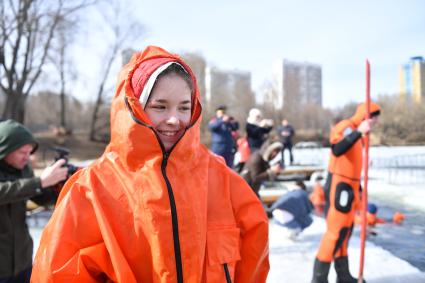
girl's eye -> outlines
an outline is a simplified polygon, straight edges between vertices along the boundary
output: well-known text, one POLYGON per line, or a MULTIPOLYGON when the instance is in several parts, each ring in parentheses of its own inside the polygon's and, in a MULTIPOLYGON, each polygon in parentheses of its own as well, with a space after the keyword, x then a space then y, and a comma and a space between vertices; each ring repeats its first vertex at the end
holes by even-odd
POLYGON ((184 106, 180 107, 180 110, 183 111, 190 111, 191 109, 191 107, 187 106, 184 106))
POLYGON ((151 105, 151 108, 159 110, 161 110, 165 109, 165 106, 163 105, 151 105))

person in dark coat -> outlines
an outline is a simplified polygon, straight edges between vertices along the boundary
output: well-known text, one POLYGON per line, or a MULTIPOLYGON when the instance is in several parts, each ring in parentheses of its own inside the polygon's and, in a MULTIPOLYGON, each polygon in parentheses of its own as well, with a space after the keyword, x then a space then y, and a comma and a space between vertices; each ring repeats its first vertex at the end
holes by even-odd
POLYGON ((222 156, 225 160, 228 167, 232 168, 234 159, 235 151, 236 146, 235 141, 233 134, 239 129, 239 125, 237 121, 231 117, 226 114, 227 106, 219 106, 216 110, 216 114, 209 122, 208 126, 210 130, 212 135, 211 146, 211 150, 216 154, 222 156))
POLYGON ((32 264, 33 243, 26 222, 26 202, 29 198, 38 204, 47 204, 52 203, 55 199, 54 191, 45 189, 66 179, 68 170, 63 166, 66 160, 59 160, 51 166, 48 167, 42 172, 41 177, 35 177, 32 169, 30 165, 30 155, 37 149, 38 145, 32 134, 22 125, 12 120, 0 121, 0 283, 24 283, 29 282, 31 274, 32 264))
POLYGON ((306 228, 312 224, 313 220, 310 214, 313 210, 313 206, 309 199, 308 194, 306 190, 305 184, 301 181, 296 181, 297 186, 296 189, 288 192, 281 196, 272 206, 270 210, 272 213, 274 220, 280 225, 288 229, 288 237, 293 239, 301 232, 306 228))
POLYGON ((271 181, 275 179, 278 174, 282 171, 282 167, 278 164, 270 166, 269 162, 277 156, 281 150, 283 146, 280 142, 274 142, 266 141, 263 145, 261 149, 251 154, 243 169, 241 174, 259 198, 259 190, 263 182, 268 180, 271 181))
POLYGON ((260 149, 263 143, 267 140, 269 132, 273 129, 273 121, 269 119, 263 119, 261 111, 258 109, 254 108, 250 110, 246 125, 246 131, 248 142, 251 152, 253 152, 260 149))
POLYGON ((293 144, 292 140, 295 134, 295 131, 292 125, 290 125, 286 119, 283 119, 281 125, 277 128, 277 132, 280 139, 283 145, 283 149, 281 153, 281 160, 282 164, 285 164, 284 158, 284 154, 285 150, 288 150, 290 155, 290 164, 292 164, 294 159, 292 151, 293 144))

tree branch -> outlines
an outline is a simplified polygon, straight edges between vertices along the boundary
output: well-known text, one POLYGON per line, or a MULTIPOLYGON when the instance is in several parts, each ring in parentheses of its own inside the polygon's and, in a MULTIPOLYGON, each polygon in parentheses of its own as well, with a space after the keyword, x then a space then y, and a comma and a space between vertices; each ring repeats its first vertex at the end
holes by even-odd
MULTIPOLYGON (((22 7, 19 7, 18 13, 16 17, 17 19, 17 35, 16 40, 14 45, 13 43, 12 60, 9 75, 9 85, 12 85, 14 81, 15 81, 17 77, 16 70, 16 66, 18 58, 18 54, 20 47, 21 42, 23 35, 23 29, 24 25, 28 18, 28 11, 32 2, 33 1, 30 0, 26 1, 22 1, 24 2, 22 7), (15 76, 15 78, 12 77, 15 76)), ((22 3, 21 1, 20 4, 22 3)))
POLYGON ((49 52, 51 42, 56 28, 59 22, 61 17, 60 12, 61 11, 63 2, 61 0, 60 3, 54 16, 53 17, 53 21, 50 27, 47 38, 42 50, 43 50, 42 56, 40 62, 36 68, 36 70, 35 74, 31 80, 28 87, 24 92, 24 96, 28 96, 29 93, 32 88, 40 75, 42 71, 42 67, 43 67, 49 52))

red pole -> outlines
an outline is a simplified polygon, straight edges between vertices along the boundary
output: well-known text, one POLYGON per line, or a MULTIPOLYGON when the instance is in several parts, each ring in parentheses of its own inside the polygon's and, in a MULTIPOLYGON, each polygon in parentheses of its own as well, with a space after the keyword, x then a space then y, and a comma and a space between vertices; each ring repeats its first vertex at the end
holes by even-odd
MULTIPOLYGON (((363 169, 364 181, 362 193, 361 198, 362 196, 361 219, 362 217, 361 228, 361 234, 360 257, 360 264, 358 280, 359 283, 363 283, 363 275, 365 252, 366 237, 367 223, 367 205, 368 201, 367 199, 368 195, 367 191, 368 187, 368 176, 369 154, 369 132, 364 138, 364 150, 363 169)), ((368 60, 366 60, 366 119, 370 120, 370 65, 368 60)))

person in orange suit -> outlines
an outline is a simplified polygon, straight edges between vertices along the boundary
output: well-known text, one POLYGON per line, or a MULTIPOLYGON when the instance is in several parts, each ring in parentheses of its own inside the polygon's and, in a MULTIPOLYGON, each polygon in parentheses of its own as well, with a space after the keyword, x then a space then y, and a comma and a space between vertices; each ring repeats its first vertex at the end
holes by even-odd
MULTIPOLYGON (((378 209, 376 205, 372 203, 368 203, 367 211, 366 216, 366 221, 368 226, 374 226, 377 224, 383 224, 388 222, 383 219, 378 217, 377 214, 378 209)), ((363 221, 361 213, 357 213, 355 217, 355 224, 359 224, 360 225, 363 221)))
MULTIPOLYGON (((395 212, 392 218, 393 219, 385 219, 378 217, 377 212, 378 214, 378 207, 376 204, 372 203, 368 203, 367 213, 366 215, 366 219, 368 226, 374 226, 378 224, 381 224, 390 223, 399 224, 404 221, 404 217, 405 218, 403 214, 399 212, 395 212)), ((362 222, 362 218, 361 213, 357 213, 355 219, 355 223, 357 224, 361 224, 362 222)))
POLYGON ((240 137, 237 141, 237 150, 239 154, 239 158, 238 163, 235 167, 236 172, 241 173, 245 164, 248 160, 251 153, 250 150, 248 142, 246 137, 240 137))
POLYGON ((323 215, 324 213, 325 199, 325 195, 321 182, 323 179, 323 177, 318 175, 314 182, 313 190, 309 196, 309 198, 312 203, 314 207, 315 213, 319 215, 323 215))
POLYGON ((328 282, 327 279, 331 262, 334 261, 334 265, 337 275, 337 283, 356 283, 359 281, 350 274, 348 260, 348 245, 352 230, 356 211, 359 207, 360 203, 360 185, 363 157, 363 136, 370 132, 373 127, 378 121, 378 117, 380 113, 380 107, 374 103, 370 103, 370 119, 366 119, 366 105, 363 103, 358 106, 355 114, 350 118, 339 122, 332 128, 330 136, 331 151, 328 169, 328 177, 324 188, 326 201, 325 211, 327 226, 327 230, 322 238, 318 252, 315 259, 312 283, 319 283, 328 282))
POLYGON ((31 283, 54 282, 118 282, 125 283, 148 282, 209 282, 265 282, 269 270, 268 249, 268 219, 260 202, 245 181, 225 164, 222 158, 216 156, 200 143, 201 104, 199 91, 193 71, 181 58, 158 47, 149 46, 142 52, 134 54, 129 63, 121 71, 111 109, 111 140, 102 156, 91 165, 72 176, 63 189, 54 212, 42 235, 40 245, 35 258, 31 283))
POLYGON ((403 213, 399 212, 395 212, 393 215, 392 220, 394 224, 401 224, 405 219, 405 215, 403 213))

